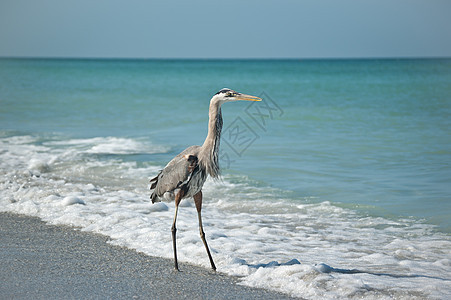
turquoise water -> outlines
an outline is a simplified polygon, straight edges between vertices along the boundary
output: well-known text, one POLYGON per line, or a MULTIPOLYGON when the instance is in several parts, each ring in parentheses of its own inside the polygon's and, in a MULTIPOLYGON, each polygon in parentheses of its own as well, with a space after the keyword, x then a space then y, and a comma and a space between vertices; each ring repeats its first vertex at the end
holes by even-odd
POLYGON ((206 134, 209 98, 221 88, 228 87, 248 94, 261 95, 265 103, 228 103, 223 106, 224 129, 221 160, 224 174, 232 176, 230 181, 246 180, 258 190, 268 187, 276 188, 278 196, 292 202, 309 203, 329 201, 335 205, 355 210, 358 214, 393 218, 410 217, 437 225, 441 231, 451 232, 451 60, 444 59, 430 60, 20 60, 0 59, 0 137, 39 136, 36 146, 50 140, 65 140, 101 137, 125 137, 160 145, 166 150, 155 153, 135 153, 117 157, 140 164, 161 166, 190 144, 202 144, 206 134), (233 134, 241 130, 245 132, 241 137, 233 134))

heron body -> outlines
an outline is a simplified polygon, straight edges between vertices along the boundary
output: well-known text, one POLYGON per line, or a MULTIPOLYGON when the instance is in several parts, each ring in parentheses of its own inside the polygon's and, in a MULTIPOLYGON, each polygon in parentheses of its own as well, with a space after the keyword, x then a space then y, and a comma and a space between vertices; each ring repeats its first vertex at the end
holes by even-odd
POLYGON ((200 146, 191 146, 182 152, 169 162, 163 170, 156 177, 152 179, 153 184, 152 187, 154 191, 151 196, 152 204, 158 201, 162 198, 173 200, 175 200, 175 195, 183 190, 185 194, 183 198, 191 197, 201 191, 203 185, 207 178, 207 174, 204 168, 199 168, 199 152, 201 148, 200 146))
POLYGON ((151 196, 152 203, 159 201, 163 198, 175 200, 175 213, 172 228, 172 234, 175 269, 178 269, 176 245, 176 222, 179 204, 182 199, 186 198, 193 197, 197 209, 200 235, 205 247, 213 270, 217 270, 206 241, 203 229, 201 216, 202 202, 202 188, 209 174, 212 178, 218 178, 220 174, 219 161, 219 153, 220 137, 223 123, 221 111, 221 107, 222 103, 242 100, 253 101, 261 101, 261 98, 239 93, 230 89, 224 88, 214 95, 210 102, 209 113, 208 134, 202 146, 193 146, 189 147, 172 159, 158 175, 150 180, 152 193, 151 196))

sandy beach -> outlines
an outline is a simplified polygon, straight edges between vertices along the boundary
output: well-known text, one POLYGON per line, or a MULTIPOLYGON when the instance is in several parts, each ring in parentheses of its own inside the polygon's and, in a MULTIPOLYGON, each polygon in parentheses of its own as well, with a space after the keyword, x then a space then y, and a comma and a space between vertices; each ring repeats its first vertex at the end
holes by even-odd
POLYGON ((113 299, 276 299, 289 299, 285 295, 238 285, 239 279, 187 264, 180 264, 181 272, 174 271, 172 260, 148 256, 129 249, 108 244, 108 237, 96 234, 82 232, 70 227, 48 225, 37 218, 8 213, 0 213, 0 293, 3 299, 113 299))

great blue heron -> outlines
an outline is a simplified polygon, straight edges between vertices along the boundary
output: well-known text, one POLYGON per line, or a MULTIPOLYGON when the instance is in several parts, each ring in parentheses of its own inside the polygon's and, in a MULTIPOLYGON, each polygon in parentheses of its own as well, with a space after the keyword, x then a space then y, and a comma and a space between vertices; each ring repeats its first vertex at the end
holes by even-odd
POLYGON ((219 153, 220 137, 223 123, 221 111, 221 106, 223 103, 241 100, 254 101, 261 101, 261 98, 240 93, 230 89, 224 88, 215 94, 210 101, 209 112, 208 134, 202 146, 192 146, 184 150, 174 158, 161 170, 157 176, 150 180, 151 184, 151 190, 154 190, 151 196, 152 203, 154 203, 162 198, 167 198, 175 200, 175 213, 171 230, 173 245, 175 270, 178 270, 177 254, 176 247, 176 222, 179 204, 182 199, 186 198, 193 197, 198 214, 198 218, 200 235, 205 247, 213 270, 217 270, 205 238, 205 234, 203 230, 201 214, 202 204, 202 187, 207 178, 208 174, 214 178, 218 178, 220 174, 220 170, 218 160, 219 153))

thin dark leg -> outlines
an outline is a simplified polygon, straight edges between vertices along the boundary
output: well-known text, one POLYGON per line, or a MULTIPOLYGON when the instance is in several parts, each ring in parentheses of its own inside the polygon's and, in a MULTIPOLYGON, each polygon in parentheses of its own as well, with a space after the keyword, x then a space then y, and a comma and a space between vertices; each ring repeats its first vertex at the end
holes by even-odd
POLYGON ((172 226, 171 228, 172 234, 173 247, 174 255, 174 264, 175 268, 177 271, 179 270, 178 265, 177 255, 176 244, 176 230, 177 232, 176 225, 176 221, 177 217, 178 209, 179 204, 184 193, 183 194, 182 189, 175 197, 175 213, 172 226))
POLYGON ((205 238, 205 234, 203 230, 202 220, 201 216, 202 202, 202 190, 195 195, 193 196, 198 214, 199 226, 200 236, 203 242, 205 247, 213 270, 216 271, 216 268, 207 243, 205 238))

